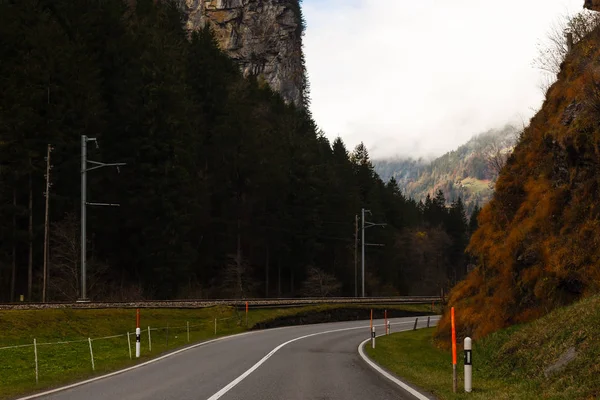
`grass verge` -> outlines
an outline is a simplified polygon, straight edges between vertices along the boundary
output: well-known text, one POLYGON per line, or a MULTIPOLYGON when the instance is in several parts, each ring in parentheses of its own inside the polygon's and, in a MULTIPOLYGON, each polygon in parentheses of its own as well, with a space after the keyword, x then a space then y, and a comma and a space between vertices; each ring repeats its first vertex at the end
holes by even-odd
POLYGON ((559 399, 596 399, 600 398, 600 328, 597 322, 600 318, 600 297, 593 297, 568 307, 559 309, 531 323, 512 327, 495 333, 473 344, 473 393, 464 394, 462 351, 458 355, 459 394, 452 393, 452 369, 450 352, 437 348, 433 342, 433 329, 404 332, 378 338, 375 351, 366 345, 366 353, 378 363, 402 378, 441 399, 559 399), (568 354, 576 356, 569 360, 568 354))
MULTIPOLYGON (((319 305, 313 306, 273 309, 250 309, 247 328, 245 312, 229 307, 218 307, 198 309, 141 309, 142 344, 141 359, 135 360, 135 309, 55 310, 20 310, 0 311, 0 399, 13 398, 21 394, 39 391, 130 366, 192 343, 226 335, 243 332, 256 326, 263 327, 272 324, 279 326, 294 324, 303 321, 293 316, 327 315, 327 321, 355 319, 349 317, 340 309, 348 309, 349 305, 319 305), (35 337, 37 344, 39 383, 35 383, 35 370, 33 341, 35 337), (88 338, 92 338, 95 370, 92 369, 88 338), (129 357, 128 332, 129 332, 133 361, 129 357), (147 327, 151 327, 151 350, 150 352, 147 327), (187 331, 188 322, 190 326, 188 342, 187 331), (217 322, 217 332, 215 336, 215 318, 217 322), (14 348, 2 348, 12 346, 26 346, 14 348), (99 339, 115 335, 119 337, 99 339)), ((385 308, 398 313, 426 313, 430 311, 430 305, 393 305, 385 308)), ((370 306, 349 307, 362 310, 362 316, 368 317, 370 306)), ((383 311, 376 311, 374 317, 383 317, 383 311)), ((374 309, 379 310, 383 306, 378 306, 374 309)))

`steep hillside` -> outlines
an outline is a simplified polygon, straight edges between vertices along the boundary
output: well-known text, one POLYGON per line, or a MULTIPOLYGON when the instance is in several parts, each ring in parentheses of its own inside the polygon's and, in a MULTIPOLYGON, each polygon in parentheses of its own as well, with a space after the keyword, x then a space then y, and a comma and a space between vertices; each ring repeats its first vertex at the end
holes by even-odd
MULTIPOLYGON (((600 291, 600 207, 598 201, 600 184, 600 29, 596 29, 576 45, 563 64, 557 81, 549 90, 542 108, 532 120, 500 175, 493 198, 479 215, 479 227, 472 239, 468 250, 479 259, 479 266, 451 292, 449 303, 461 311, 464 332, 480 337, 505 326, 533 319, 558 306, 567 304, 581 297, 600 291)), ((439 335, 444 336, 448 329, 448 320, 446 315, 441 324, 439 335)))
POLYGON ((240 66, 244 76, 257 75, 266 82, 289 103, 293 102, 297 105, 303 105, 306 88, 305 69, 302 48, 303 20, 298 0, 173 0, 186 15, 185 27, 191 31, 197 31, 209 25, 215 34, 220 47, 240 66))
MULTIPOLYGON (((376 349, 366 348, 367 353, 379 363, 411 384, 425 389, 439 400, 471 399, 476 400, 537 400, 541 399, 566 400, 591 400, 600 398, 600 366, 597 361, 600 357, 600 325, 591 321, 600 321, 600 296, 594 296, 569 306, 558 309, 535 321, 501 330, 473 343, 473 392, 468 395, 462 392, 463 360, 458 359, 459 387, 458 393, 454 394, 449 379, 448 362, 451 358, 450 348, 437 348, 431 340, 431 332, 427 329, 405 332, 378 338, 376 349)), ((457 312, 457 325, 460 330, 462 313, 457 312)), ((463 343, 463 338, 460 334, 459 343, 463 343)))
POLYGON ((394 177, 404 194, 418 201, 425 199, 428 194, 433 197, 437 191, 441 189, 449 202, 462 196, 469 213, 476 204, 482 205, 490 200, 493 191, 492 186, 498 175, 499 166, 505 161, 513 146, 517 136, 517 129, 509 124, 501 130, 492 130, 473 137, 471 140, 454 151, 449 152, 429 163, 422 159, 394 160, 381 160, 374 163, 377 172, 385 182, 394 177))

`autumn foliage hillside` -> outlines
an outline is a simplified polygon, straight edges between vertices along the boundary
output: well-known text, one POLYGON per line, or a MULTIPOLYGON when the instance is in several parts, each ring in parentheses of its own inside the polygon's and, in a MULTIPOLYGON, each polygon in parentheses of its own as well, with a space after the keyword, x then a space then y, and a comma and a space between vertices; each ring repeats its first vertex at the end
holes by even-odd
MULTIPOLYGON (((600 291, 600 30, 597 29, 576 45, 563 64, 557 81, 548 91, 543 107, 532 119, 499 177, 493 198, 484 208, 479 217, 479 228, 472 237, 468 250, 478 261, 478 266, 460 283, 453 289, 449 297, 449 306, 456 306, 459 334, 480 337, 504 327, 536 318, 577 299, 600 291)), ((437 335, 439 339, 446 340, 450 331, 448 312, 441 321, 437 335)))

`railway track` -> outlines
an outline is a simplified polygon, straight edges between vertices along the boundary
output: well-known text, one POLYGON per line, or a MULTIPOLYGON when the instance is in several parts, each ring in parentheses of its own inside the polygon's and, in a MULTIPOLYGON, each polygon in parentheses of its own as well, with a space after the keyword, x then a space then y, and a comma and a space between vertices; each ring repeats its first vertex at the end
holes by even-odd
POLYGON ((247 302, 249 308, 271 308, 300 306, 324 304, 360 304, 369 305, 392 304, 429 304, 433 302, 439 303, 442 299, 437 296, 402 296, 398 297, 354 298, 293 298, 271 299, 217 299, 209 300, 205 299, 187 300, 156 300, 125 302, 67 302, 45 303, 0 303, 0 310, 25 310, 48 309, 89 309, 112 308, 202 308, 220 306, 245 307, 247 302))

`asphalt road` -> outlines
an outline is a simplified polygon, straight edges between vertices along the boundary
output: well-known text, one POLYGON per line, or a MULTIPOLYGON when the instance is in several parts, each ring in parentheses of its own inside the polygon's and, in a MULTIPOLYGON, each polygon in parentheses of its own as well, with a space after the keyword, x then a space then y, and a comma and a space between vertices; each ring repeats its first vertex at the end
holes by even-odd
MULTIPOLYGON (((370 400, 414 399, 414 397, 389 381, 370 368, 358 355, 357 348, 361 342, 369 337, 369 321, 355 321, 264 330, 229 338, 191 349, 134 370, 42 397, 48 400, 91 400, 110 399, 133 400, 149 399, 164 400, 214 400, 218 399, 231 400, 347 400, 351 399, 370 400)), ((393 332, 413 329, 414 318, 391 319, 393 332)), ((377 334, 384 332, 382 320, 376 320, 377 334)), ((420 318, 419 327, 425 327, 426 318, 420 318)))

